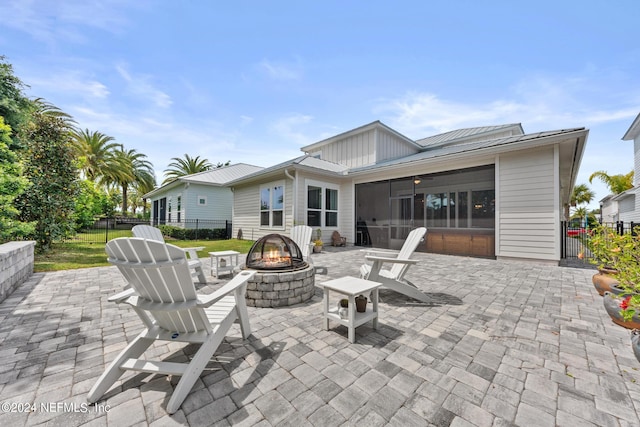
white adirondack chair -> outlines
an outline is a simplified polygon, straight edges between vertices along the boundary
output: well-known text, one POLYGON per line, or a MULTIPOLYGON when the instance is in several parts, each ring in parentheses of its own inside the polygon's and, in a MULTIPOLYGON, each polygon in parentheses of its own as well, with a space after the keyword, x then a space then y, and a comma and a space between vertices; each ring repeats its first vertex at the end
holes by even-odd
POLYGON ((297 244, 301 251, 303 256, 303 259, 308 262, 310 261, 310 253, 312 252, 313 244, 311 241, 312 233, 312 229, 310 226, 302 225, 292 227, 290 234, 290 238, 297 244))
POLYGON ((404 279, 404 276, 410 266, 419 262, 410 258, 419 244, 424 238, 427 231, 426 227, 420 227, 410 232, 400 251, 372 250, 366 250, 365 259, 374 263, 371 265, 365 264, 361 266, 360 271, 361 278, 382 283, 384 287, 406 295, 410 297, 427 303, 431 301, 427 295, 420 291, 412 284, 408 280, 404 279), (382 268, 385 263, 393 264, 390 269, 384 269, 382 268))
POLYGON ((247 338, 251 332, 245 300, 247 280, 254 275, 255 271, 244 271, 218 290, 208 295, 198 295, 192 280, 184 251, 176 246, 155 241, 137 238, 118 238, 107 242, 106 249, 111 263, 117 266, 131 287, 125 291, 110 297, 109 301, 129 304, 139 316, 146 327, 113 361, 89 392, 87 399, 91 404, 98 401, 126 370, 140 371, 150 373, 182 376, 165 408, 171 414, 176 412, 229 330, 234 321, 239 320, 243 338, 247 338), (187 343, 200 343, 200 347, 189 363, 178 363, 137 359, 157 340, 187 343))
MULTIPOLYGON (((202 264, 196 252, 205 248, 203 247, 191 247, 189 248, 180 248, 187 253, 189 257, 188 260, 189 266, 198 278, 199 283, 206 283, 206 278, 203 269, 202 264)), ((132 230, 134 236, 140 238, 158 241, 165 243, 164 238, 160 229, 149 225, 140 224, 133 227, 132 230)))

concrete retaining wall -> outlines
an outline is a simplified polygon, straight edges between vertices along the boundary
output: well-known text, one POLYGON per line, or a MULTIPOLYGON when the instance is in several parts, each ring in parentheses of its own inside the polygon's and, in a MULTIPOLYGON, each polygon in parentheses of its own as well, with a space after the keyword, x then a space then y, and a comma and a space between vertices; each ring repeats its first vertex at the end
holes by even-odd
POLYGON ((16 288, 30 277, 33 272, 34 262, 34 253, 35 241, 21 241, 19 242, 11 242, 0 245, 0 302, 4 301, 16 288))

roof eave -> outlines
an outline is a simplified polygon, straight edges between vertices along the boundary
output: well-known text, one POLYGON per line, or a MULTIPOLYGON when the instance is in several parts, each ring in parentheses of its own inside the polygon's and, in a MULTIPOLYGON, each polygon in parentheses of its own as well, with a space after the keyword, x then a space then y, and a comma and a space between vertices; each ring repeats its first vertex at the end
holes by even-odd
POLYGON ((622 140, 626 141, 629 140, 633 140, 639 133, 640 135, 640 112, 622 138, 622 140))

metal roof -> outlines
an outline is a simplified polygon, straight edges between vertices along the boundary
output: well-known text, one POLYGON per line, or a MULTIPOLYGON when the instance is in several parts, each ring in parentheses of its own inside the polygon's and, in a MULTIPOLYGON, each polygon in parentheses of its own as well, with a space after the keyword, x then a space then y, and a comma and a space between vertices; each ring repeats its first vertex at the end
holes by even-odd
POLYGON ((240 163, 222 167, 178 178, 183 181, 197 183, 203 183, 222 186, 229 182, 247 175, 254 173, 263 169, 262 167, 241 163, 240 163))
POLYGON ((379 168, 407 163, 468 152, 494 147, 537 140, 549 137, 557 136, 574 132, 585 130, 585 128, 574 128, 570 129, 565 129, 513 136, 488 140, 476 141, 445 146, 440 147, 436 149, 428 149, 416 154, 372 165, 351 169, 349 173, 373 170, 379 168))
POLYGON ((299 157, 298 157, 261 170, 227 183, 228 184, 234 184, 238 182, 249 180, 272 173, 282 171, 288 168, 293 167, 293 168, 300 167, 311 169, 315 169, 321 173, 326 173, 344 175, 350 169, 346 166, 323 160, 311 155, 304 155, 299 157))
POLYGON ((524 134, 521 124, 517 123, 513 124, 505 124, 501 125, 477 127, 454 130, 415 141, 416 143, 425 148, 434 148, 438 146, 452 144, 456 143, 457 141, 462 142, 466 139, 479 137, 483 135, 490 139, 492 134, 497 132, 506 130, 511 128, 521 135, 524 134))
POLYGON ((144 195, 146 199, 160 192, 185 183, 197 183, 215 186, 226 186, 228 182, 235 180, 247 175, 254 173, 263 169, 262 167, 241 163, 237 163, 206 171, 180 177, 160 187, 159 187, 144 195))

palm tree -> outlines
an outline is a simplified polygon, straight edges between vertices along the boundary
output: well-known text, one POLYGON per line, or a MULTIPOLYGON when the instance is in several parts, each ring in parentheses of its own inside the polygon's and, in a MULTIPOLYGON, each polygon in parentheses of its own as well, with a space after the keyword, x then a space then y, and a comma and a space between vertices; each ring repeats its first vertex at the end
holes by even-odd
POLYGON ((118 162, 116 155, 116 149, 122 145, 114 142, 114 138, 97 131, 93 132, 87 129, 74 132, 73 136, 75 149, 81 164, 80 168, 88 180, 94 181, 107 179, 114 176, 123 165, 118 162))
POLYGON ((589 178, 589 182, 592 183, 593 178, 598 178, 607 185, 611 193, 615 194, 619 194, 633 187, 634 170, 625 175, 620 174, 614 175, 609 175, 604 171, 597 171, 591 174, 589 178))
POLYGON ((148 187, 155 185, 155 178, 152 164, 146 160, 146 155, 139 153, 134 149, 126 150, 123 149, 115 152, 118 163, 124 166, 118 173, 110 176, 109 182, 118 184, 122 190, 122 212, 126 217, 128 204, 127 196, 129 187, 134 185, 139 182, 148 187))
POLYGON ((570 205, 567 205, 565 209, 565 218, 569 219, 570 215, 570 207, 574 207, 578 206, 582 204, 587 204, 591 202, 595 197, 595 193, 585 184, 579 184, 575 185, 572 191, 570 199, 570 205))
MULTIPOLYGON (((165 171, 165 179, 162 184, 162 186, 180 177, 213 169, 213 164, 206 159, 202 159, 198 156, 191 158, 188 154, 184 154, 184 159, 178 158, 172 158, 173 162, 170 163, 165 171)), ((223 166, 219 164, 218 167, 223 166)))

